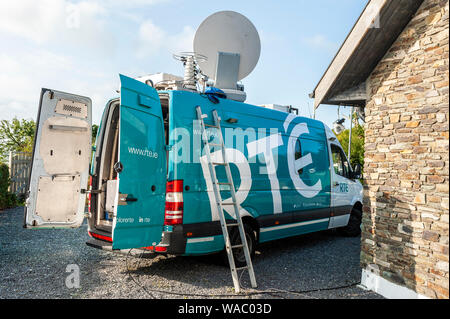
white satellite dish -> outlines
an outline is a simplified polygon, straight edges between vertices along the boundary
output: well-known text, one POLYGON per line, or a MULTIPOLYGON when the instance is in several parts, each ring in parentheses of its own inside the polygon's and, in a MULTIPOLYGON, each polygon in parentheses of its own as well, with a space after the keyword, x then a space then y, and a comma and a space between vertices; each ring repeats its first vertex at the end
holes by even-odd
POLYGON ((194 52, 207 57, 208 60, 198 61, 199 66, 203 73, 215 81, 217 87, 221 88, 218 83, 224 83, 225 89, 236 89, 236 82, 241 80, 250 74, 255 67, 260 57, 261 45, 258 33, 251 21, 241 14, 233 11, 221 11, 211 15, 202 22, 195 35, 194 42, 194 52), (233 82, 234 87, 229 87, 231 82, 233 82))

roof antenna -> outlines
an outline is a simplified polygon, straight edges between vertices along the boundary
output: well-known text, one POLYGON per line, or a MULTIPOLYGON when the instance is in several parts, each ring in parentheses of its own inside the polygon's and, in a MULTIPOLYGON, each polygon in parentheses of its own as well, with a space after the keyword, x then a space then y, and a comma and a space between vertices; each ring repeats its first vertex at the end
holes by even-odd
POLYGON ((198 65, 199 62, 203 62, 207 60, 206 56, 192 52, 182 52, 178 54, 173 54, 173 57, 177 60, 183 62, 184 70, 183 87, 187 89, 187 90, 198 91, 197 85, 200 81, 202 86, 202 91, 204 91, 206 85, 205 84, 207 80, 207 76, 203 74, 198 65))

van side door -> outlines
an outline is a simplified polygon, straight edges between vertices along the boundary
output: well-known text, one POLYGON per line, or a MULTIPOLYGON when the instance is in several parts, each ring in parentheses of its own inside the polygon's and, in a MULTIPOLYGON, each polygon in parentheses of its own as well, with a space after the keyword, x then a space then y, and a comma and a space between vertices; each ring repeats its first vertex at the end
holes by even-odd
POLYGON ((340 145, 336 143, 330 143, 331 161, 331 202, 332 216, 330 220, 329 228, 341 227, 347 225, 352 208, 352 203, 354 192, 354 186, 355 182, 351 179, 352 172, 346 156, 340 145))

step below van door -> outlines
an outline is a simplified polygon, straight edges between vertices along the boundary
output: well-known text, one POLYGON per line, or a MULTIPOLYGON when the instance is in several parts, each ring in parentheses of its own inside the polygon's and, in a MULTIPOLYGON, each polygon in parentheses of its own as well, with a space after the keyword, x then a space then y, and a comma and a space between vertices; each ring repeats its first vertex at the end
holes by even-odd
POLYGON ((89 172, 89 163, 91 152, 91 102, 89 98, 42 88, 32 157, 31 170, 26 201, 24 227, 29 228, 68 228, 79 227, 83 222, 86 203, 86 194, 81 190, 87 187, 89 172))
POLYGON ((159 97, 155 89, 143 83, 120 74, 121 90, 119 136, 119 162, 114 166, 118 173, 119 191, 113 221, 113 249, 123 249, 153 246, 160 242, 164 223, 165 189, 167 171, 164 128, 162 113, 159 97))

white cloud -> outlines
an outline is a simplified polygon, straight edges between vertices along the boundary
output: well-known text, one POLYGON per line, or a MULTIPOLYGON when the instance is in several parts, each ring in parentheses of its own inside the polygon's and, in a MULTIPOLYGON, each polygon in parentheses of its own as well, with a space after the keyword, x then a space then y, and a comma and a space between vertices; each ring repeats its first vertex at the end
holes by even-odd
POLYGON ((105 6, 120 6, 121 8, 126 7, 136 7, 149 6, 164 3, 171 1, 172 0, 129 0, 125 1, 121 0, 102 0, 101 3, 105 6))
POLYGON ((89 39, 98 33, 104 33, 104 28, 103 19, 107 13, 105 9, 97 3, 84 1, 75 3, 65 0, 42 0, 38 1, 30 0, 23 0, 19 1, 4 1, 0 2, 0 32, 10 36, 17 36, 38 44, 42 44, 55 39, 63 39, 66 41, 71 38, 77 38, 78 33, 83 33, 77 39, 89 39))
POLYGON ((3 72, 0 72, 0 95, 3 100, 10 101, 14 101, 22 103, 28 103, 34 100, 27 92, 32 91, 37 91, 37 80, 43 78, 47 80, 53 77, 53 74, 61 74, 62 70, 69 70, 73 67, 70 60, 46 51, 40 50, 32 53, 25 51, 21 53, 16 53, 14 57, 3 54, 0 55, 0 68, 3 72))
POLYGON ((193 41, 195 30, 190 26, 186 26, 178 33, 174 34, 170 34, 156 25, 151 20, 147 20, 142 22, 139 28, 138 39, 138 48, 136 54, 139 58, 144 58, 153 55, 162 51, 166 51, 163 53, 177 53, 183 51, 192 51, 193 41))
POLYGON ((183 51, 193 51, 193 42, 195 34, 195 30, 193 27, 189 26, 184 26, 183 30, 179 33, 169 37, 169 42, 168 49, 175 53, 177 53, 183 51))
MULTIPOLYGON (((16 116, 20 118, 36 118, 40 91, 44 87, 90 97, 93 101, 93 110, 94 122, 98 123, 104 106, 108 99, 118 94, 114 91, 119 87, 117 72, 125 73, 134 67, 142 73, 148 62, 133 61, 128 55, 134 44, 138 43, 136 55, 143 58, 156 53, 187 51, 191 50, 194 31, 192 27, 186 26, 180 32, 173 34, 152 23, 150 20, 134 19, 140 11, 126 10, 119 10, 119 0, 93 1, 82 0, 77 2, 66 0, 17 0, 12 2, 0 1, 0 41, 5 44, 0 52, 0 113, 0 119, 10 119, 16 116), (126 34, 133 34, 136 38, 133 44, 133 38, 122 39, 123 34, 118 34, 115 25, 126 23, 126 34), (116 43, 120 43, 120 48, 116 50, 116 43)), ((129 9, 135 6, 153 5, 170 0, 132 0, 120 6, 129 9)))
POLYGON ((41 87, 46 87, 76 94, 92 97, 94 108, 94 121, 98 122, 103 107, 108 98, 114 95, 117 84, 114 80, 113 74, 105 73, 100 70, 92 70, 85 66, 77 64, 70 58, 41 49, 33 52, 17 52, 14 57, 4 54, 0 54, 0 76, 0 119, 10 119, 16 116, 20 118, 36 118, 41 87))
POLYGON ((0 31, 13 35, 26 38, 39 43, 44 41, 52 29, 56 24, 61 23, 61 16, 60 12, 64 12, 63 1, 54 1, 46 0, 40 1, 25 0, 23 1, 4 1, 0 2, 0 31))

